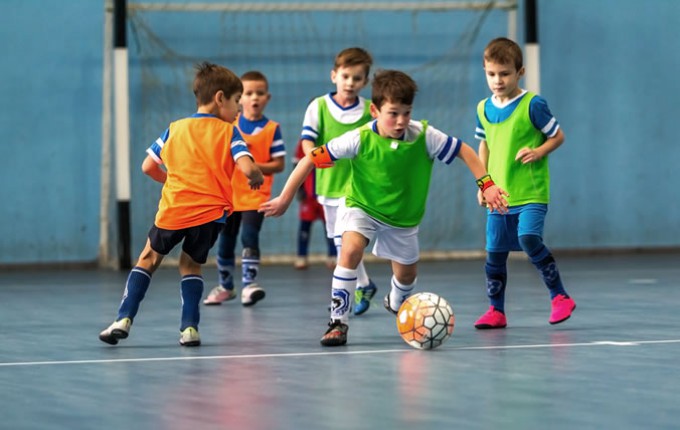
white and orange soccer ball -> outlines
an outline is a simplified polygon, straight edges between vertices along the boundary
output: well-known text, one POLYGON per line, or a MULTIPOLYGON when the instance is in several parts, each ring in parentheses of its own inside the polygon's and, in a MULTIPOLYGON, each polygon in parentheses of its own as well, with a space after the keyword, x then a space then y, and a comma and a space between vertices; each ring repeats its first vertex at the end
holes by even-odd
POLYGON ((453 334, 455 318, 452 308, 446 300, 437 294, 426 292, 411 295, 399 308, 396 321, 399 333, 406 343, 415 348, 427 350, 437 348, 453 334))

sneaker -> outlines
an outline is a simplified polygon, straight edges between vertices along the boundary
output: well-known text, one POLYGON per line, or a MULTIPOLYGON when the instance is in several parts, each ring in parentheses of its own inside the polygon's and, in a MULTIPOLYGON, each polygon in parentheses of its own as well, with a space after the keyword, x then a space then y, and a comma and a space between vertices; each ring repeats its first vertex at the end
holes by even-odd
POLYGON ((232 289, 226 289, 220 285, 218 285, 212 289, 206 298, 203 302, 204 305, 219 305, 223 302, 232 300, 237 297, 237 293, 232 289))
POLYGON ((377 286, 369 278, 369 285, 362 287, 357 287, 355 291, 355 305, 353 311, 355 315, 360 315, 364 313, 370 308, 371 300, 375 295, 377 291, 377 286))
POLYGON ((507 325, 507 320, 505 314, 497 310, 492 306, 490 306, 486 313, 483 314, 474 324, 475 328, 480 329, 494 329, 505 328, 507 325))
POLYGON ((244 287, 241 293, 241 299, 242 305, 247 307, 255 305, 258 301, 262 300, 265 296, 265 292, 257 283, 253 283, 245 287, 244 287))
POLYGON ((297 256, 294 262, 294 268, 297 270, 306 270, 309 266, 307 257, 305 256, 297 256))
POLYGON ((196 328, 192 327, 188 327, 181 332, 181 336, 179 342, 180 345, 190 347, 199 346, 201 343, 200 336, 196 328))
POLYGON ((390 300, 390 294, 388 293, 384 298, 383 303, 384 307, 390 312, 396 315, 398 314, 398 310, 399 309, 395 310, 391 307, 390 300))
POLYGON ((111 345, 116 345, 120 339, 124 339, 128 337, 132 321, 130 318, 123 318, 119 320, 114 322, 106 329, 102 331, 99 335, 100 340, 111 345))
POLYGON ((571 314, 576 307, 576 305, 573 299, 564 295, 560 294, 552 298, 551 307, 551 314, 549 319, 549 323, 554 325, 562 322, 570 318, 571 314))
POLYGON ((329 327, 320 341, 321 345, 326 346, 341 346, 347 344, 347 339, 348 325, 343 323, 339 320, 329 322, 329 327))

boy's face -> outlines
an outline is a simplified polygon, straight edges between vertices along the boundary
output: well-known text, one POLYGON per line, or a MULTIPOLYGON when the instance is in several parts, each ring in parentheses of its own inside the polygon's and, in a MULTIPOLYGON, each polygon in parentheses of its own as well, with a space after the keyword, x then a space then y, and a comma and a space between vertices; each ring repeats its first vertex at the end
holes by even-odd
POLYGON ((230 97, 226 97, 223 92, 220 91, 216 96, 216 116, 225 121, 230 123, 234 122, 235 118, 239 111, 239 100, 241 97, 241 93, 235 93, 230 97))
POLYGON ((371 103, 370 107, 372 116, 377 119, 377 126, 380 136, 395 139, 402 139, 406 129, 411 119, 412 105, 407 105, 399 103, 393 103, 388 101, 384 103, 380 109, 375 105, 371 103))
POLYGON ((250 120, 258 120, 262 118, 266 107, 272 95, 268 91, 266 82, 255 80, 242 81, 244 88, 243 94, 240 100, 244 117, 250 120))
POLYGON ((521 91, 519 87, 519 81, 525 72, 523 67, 518 72, 512 64, 502 64, 486 61, 484 63, 485 74, 489 88, 496 97, 501 100, 505 100, 510 99, 518 95, 521 91))
POLYGON ((354 66, 341 67, 331 72, 331 80, 336 86, 337 96, 342 100, 353 102, 358 96, 360 92, 366 85, 368 82, 365 65, 356 65, 354 66))

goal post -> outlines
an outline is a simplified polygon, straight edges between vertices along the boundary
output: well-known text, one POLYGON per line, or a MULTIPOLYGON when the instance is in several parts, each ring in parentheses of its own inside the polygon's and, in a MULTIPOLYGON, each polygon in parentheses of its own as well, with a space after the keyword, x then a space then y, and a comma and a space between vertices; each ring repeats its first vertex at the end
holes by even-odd
MULTIPOLYGON (((128 55, 127 62, 129 81, 128 97, 114 97, 114 116, 127 114, 118 104, 129 106, 129 136, 116 128, 126 123, 120 119, 103 118, 102 124, 114 124, 115 145, 129 147, 127 173, 117 165, 114 176, 137 172, 146 148, 173 120, 191 114, 195 107, 191 87, 195 63, 207 60, 227 66, 239 75, 248 70, 260 70, 268 77, 272 98, 264 115, 280 123, 287 149, 286 170, 275 178, 274 194, 280 190, 291 168, 290 160, 300 133, 305 109, 310 98, 334 90, 329 78, 335 54, 348 46, 363 46, 374 56, 374 70, 396 68, 409 73, 420 86, 414 110, 414 119, 425 118, 436 127, 471 143, 474 126, 474 104, 487 92, 481 68, 481 50, 491 37, 504 36, 515 38, 517 1, 450 1, 222 2, 138 2, 127 0, 128 55)), ((434 173, 425 223, 442 223, 442 228, 436 232, 421 232, 421 247, 424 253, 447 255, 454 250, 472 251, 480 249, 479 240, 464 228, 461 220, 474 210, 466 195, 451 195, 450 189, 469 188, 466 169, 435 169, 434 173), (448 182, 447 188, 438 186, 438 180, 448 182)), ((114 183, 130 183, 130 216, 131 244, 142 243, 157 207, 160 186, 133 173, 128 179, 115 177, 114 183)), ((281 219, 265 222, 261 237, 264 259, 293 260, 297 225, 297 207, 292 207, 281 219)), ((313 234, 311 251, 316 254, 325 251, 320 226, 313 234)), ((102 243, 110 255, 121 255, 114 243, 102 243)), ((105 45, 105 58, 113 55, 114 47, 105 45)), ((109 237, 116 237, 120 231, 110 231, 109 237)), ((370 87, 361 93, 370 98, 370 87)))

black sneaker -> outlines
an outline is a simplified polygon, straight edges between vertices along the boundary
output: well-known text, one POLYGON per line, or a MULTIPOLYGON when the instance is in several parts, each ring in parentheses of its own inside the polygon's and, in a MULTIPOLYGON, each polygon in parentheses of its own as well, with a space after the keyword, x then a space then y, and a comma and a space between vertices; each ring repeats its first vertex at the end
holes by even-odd
POLYGON ((343 323, 339 320, 332 321, 328 323, 329 327, 320 341, 321 345, 326 346, 341 346, 347 344, 347 339, 348 325, 343 323))
POLYGON ((398 313, 398 310, 395 310, 391 308, 390 301, 390 297, 389 299, 390 294, 389 293, 384 297, 383 304, 386 310, 395 315, 399 314, 398 313))

